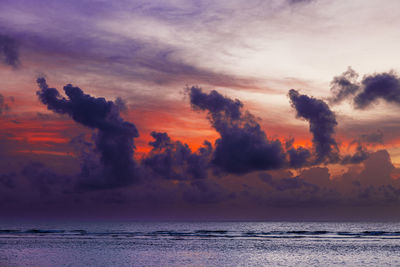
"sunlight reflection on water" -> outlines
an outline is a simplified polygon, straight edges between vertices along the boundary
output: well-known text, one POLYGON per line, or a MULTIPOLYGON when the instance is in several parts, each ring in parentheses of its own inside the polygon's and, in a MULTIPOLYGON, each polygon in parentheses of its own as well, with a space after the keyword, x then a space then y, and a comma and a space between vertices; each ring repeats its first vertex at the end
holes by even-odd
POLYGON ((16 224, 0 224, 0 266, 247 266, 332 266, 336 265, 359 266, 387 266, 400 265, 400 224, 334 223, 231 223, 224 222, 212 223, 152 223, 110 223, 16 224))

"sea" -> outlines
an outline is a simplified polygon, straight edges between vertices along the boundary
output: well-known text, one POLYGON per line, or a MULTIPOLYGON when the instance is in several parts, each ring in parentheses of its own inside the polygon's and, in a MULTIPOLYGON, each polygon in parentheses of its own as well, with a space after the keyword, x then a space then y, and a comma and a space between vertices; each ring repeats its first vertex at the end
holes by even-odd
POLYGON ((172 266, 379 266, 400 266, 400 223, 286 222, 104 222, 100 221, 70 222, 59 222, 33 222, 0 222, 0 266, 172 266))

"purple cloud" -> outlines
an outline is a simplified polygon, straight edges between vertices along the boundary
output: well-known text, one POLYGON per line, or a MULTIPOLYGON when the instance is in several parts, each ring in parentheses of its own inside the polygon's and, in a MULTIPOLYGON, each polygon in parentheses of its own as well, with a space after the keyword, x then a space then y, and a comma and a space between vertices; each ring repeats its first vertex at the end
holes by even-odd
POLYGON ((289 92, 289 96, 291 103, 297 114, 297 117, 302 118, 308 121, 310 131, 313 135, 313 144, 315 148, 316 157, 315 161, 316 163, 329 162, 336 162, 338 159, 338 146, 333 136, 335 132, 335 128, 337 124, 335 115, 324 101, 305 95, 300 94, 297 90, 291 89, 289 92))
POLYGON ((223 171, 231 173, 242 174, 257 170, 280 169, 285 163, 285 157, 280 140, 269 140, 257 121, 253 115, 246 111, 242 110, 243 104, 238 100, 233 100, 220 94, 214 90, 208 94, 203 92, 201 88, 195 87, 190 87, 188 91, 190 98, 190 103, 194 109, 207 111, 209 120, 212 125, 220 135, 220 138, 216 140, 212 163, 223 171))
POLYGON ((111 101, 107 101, 103 98, 96 98, 86 94, 78 87, 74 87, 70 84, 64 86, 65 93, 69 98, 67 99, 61 96, 57 89, 53 88, 49 88, 44 78, 38 78, 37 82, 40 89, 37 94, 42 103, 46 105, 48 109, 60 114, 67 114, 75 121, 87 127, 97 130, 93 135, 93 139, 100 156, 100 160, 102 168, 92 173, 93 168, 87 165, 83 165, 81 174, 86 180, 80 184, 80 187, 87 189, 95 189, 119 187, 128 185, 134 182, 138 179, 136 172, 136 163, 133 158, 133 155, 135 147, 133 138, 140 136, 134 124, 125 121, 120 117, 118 105, 111 101))
POLYGON ((19 52, 18 45, 16 40, 6 35, 1 35, 0 33, 0 60, 5 64, 11 66, 15 68, 19 65, 19 52))
POLYGON ((210 163, 210 158, 212 151, 211 143, 205 141, 204 146, 200 148, 194 153, 191 150, 187 144, 184 144, 179 141, 172 142, 167 133, 152 132, 151 135, 155 140, 149 143, 153 148, 149 154, 142 160, 142 164, 149 169, 155 174, 166 179, 182 180, 195 179, 202 179, 207 177, 210 163))

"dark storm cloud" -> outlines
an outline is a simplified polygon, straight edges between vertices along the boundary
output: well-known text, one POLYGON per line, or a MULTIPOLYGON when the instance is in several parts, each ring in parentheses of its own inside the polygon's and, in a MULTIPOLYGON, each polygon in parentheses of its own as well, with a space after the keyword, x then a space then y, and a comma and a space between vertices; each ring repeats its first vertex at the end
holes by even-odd
POLYGON ((351 67, 348 67, 348 68, 342 75, 334 77, 333 81, 331 83, 331 91, 333 95, 329 100, 330 103, 335 104, 339 103, 350 96, 352 96, 360 89, 360 85, 356 82, 359 76, 351 67))
POLYGON ((190 101, 193 108, 199 110, 208 111, 208 117, 212 125, 220 135, 220 138, 216 140, 212 163, 216 165, 220 170, 231 173, 242 174, 257 170, 279 169, 285 164, 285 158, 280 141, 276 140, 269 140, 261 128, 255 117, 246 111, 242 110, 243 104, 238 100, 233 100, 220 94, 214 90, 208 94, 203 92, 201 88, 195 87, 187 88, 190 97, 190 101))
POLYGON ((309 158, 310 160, 312 154, 309 150, 301 146, 296 148, 293 147, 294 139, 288 140, 285 144, 286 151, 289 158, 289 166, 293 168, 300 168, 309 164, 309 158))
POLYGON ((167 134, 168 133, 152 132, 151 135, 155 140, 149 143, 153 148, 151 152, 143 159, 142 163, 156 174, 167 179, 181 180, 194 179, 201 179, 207 177, 207 171, 209 167, 210 158, 212 151, 212 147, 209 142, 205 141, 204 146, 200 148, 194 153, 191 150, 187 144, 184 144, 179 141, 173 142, 167 134))
POLYGON ((331 90, 333 95, 330 100, 333 104, 338 103, 347 98, 352 98, 355 108, 362 109, 366 108, 380 99, 390 103, 400 104, 400 79, 396 73, 392 71, 390 72, 377 73, 370 75, 366 75, 362 78, 361 82, 357 81, 359 75, 349 67, 349 69, 340 76, 335 77, 332 82, 332 86, 331 90))
POLYGON ((293 168, 299 168, 303 167, 307 165, 309 160, 311 156, 311 152, 307 149, 302 147, 297 147, 299 148, 291 148, 287 150, 287 153, 289 157, 289 166, 293 168))
POLYGON ((400 79, 395 73, 389 72, 388 73, 372 74, 374 75, 365 76, 361 82, 362 89, 360 93, 355 96, 354 101, 356 108, 363 109, 375 102, 379 99, 382 99, 390 103, 400 104, 400 79))
POLYGON ((362 162, 366 160, 369 156, 370 152, 367 151, 361 144, 362 143, 358 143, 356 148, 356 152, 352 155, 346 155, 342 157, 341 162, 343 164, 357 164, 362 162))
POLYGON ((65 94, 69 97, 67 99, 61 96, 57 89, 53 88, 49 88, 44 78, 38 78, 37 82, 40 88, 37 94, 42 103, 46 105, 48 109, 60 114, 67 114, 75 121, 92 129, 98 130, 93 134, 93 139, 95 143, 96 149, 99 153, 102 166, 101 172, 92 174, 88 166, 83 166, 81 175, 88 179, 81 186, 87 189, 92 189, 109 188, 129 185, 134 182, 136 178, 135 171, 136 164, 133 159, 133 155, 135 147, 133 138, 138 137, 139 134, 134 124, 124 121, 120 116, 120 111, 118 106, 112 101, 107 101, 103 98, 96 98, 86 94, 79 88, 69 84, 64 87, 65 94), (99 176, 104 179, 97 179, 92 176, 99 176))
POLYGON ((8 36, 0 34, 0 60, 5 64, 11 66, 15 68, 19 65, 19 56, 18 45, 15 39, 12 38, 8 36))
POLYGON ((297 91, 292 88, 289 92, 289 96, 291 104, 297 113, 297 117, 305 119, 309 122, 309 129, 313 136, 313 144, 315 148, 316 157, 315 161, 316 163, 329 162, 334 162, 338 160, 338 146, 333 136, 335 132, 335 128, 337 124, 335 115, 324 101, 306 95, 302 95, 297 91))
POLYGON ((357 164, 362 162, 366 160, 372 152, 367 149, 363 144, 365 143, 370 144, 383 144, 383 134, 379 129, 378 131, 374 133, 364 134, 360 135, 360 137, 352 142, 350 145, 356 145, 356 150, 354 154, 352 155, 344 155, 341 159, 341 163, 344 164, 357 164))

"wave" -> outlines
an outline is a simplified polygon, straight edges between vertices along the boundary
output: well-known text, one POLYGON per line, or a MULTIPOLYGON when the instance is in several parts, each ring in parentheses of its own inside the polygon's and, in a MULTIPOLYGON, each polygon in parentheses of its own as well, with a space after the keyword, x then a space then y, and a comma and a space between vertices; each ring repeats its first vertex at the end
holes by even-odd
POLYGON ((144 232, 140 231, 135 232, 127 231, 114 231, 96 232, 80 229, 73 230, 53 229, 30 229, 26 230, 12 229, 0 229, 0 237, 24 237, 31 236, 66 237, 70 236, 75 237, 81 236, 88 237, 113 237, 136 238, 222 238, 262 238, 266 239, 273 238, 389 238, 400 239, 400 231, 391 232, 389 231, 365 231, 357 232, 341 231, 337 232, 320 230, 316 231, 306 231, 302 230, 286 231, 269 231, 265 232, 249 231, 208 230, 182 231, 174 231, 168 230, 144 232))

